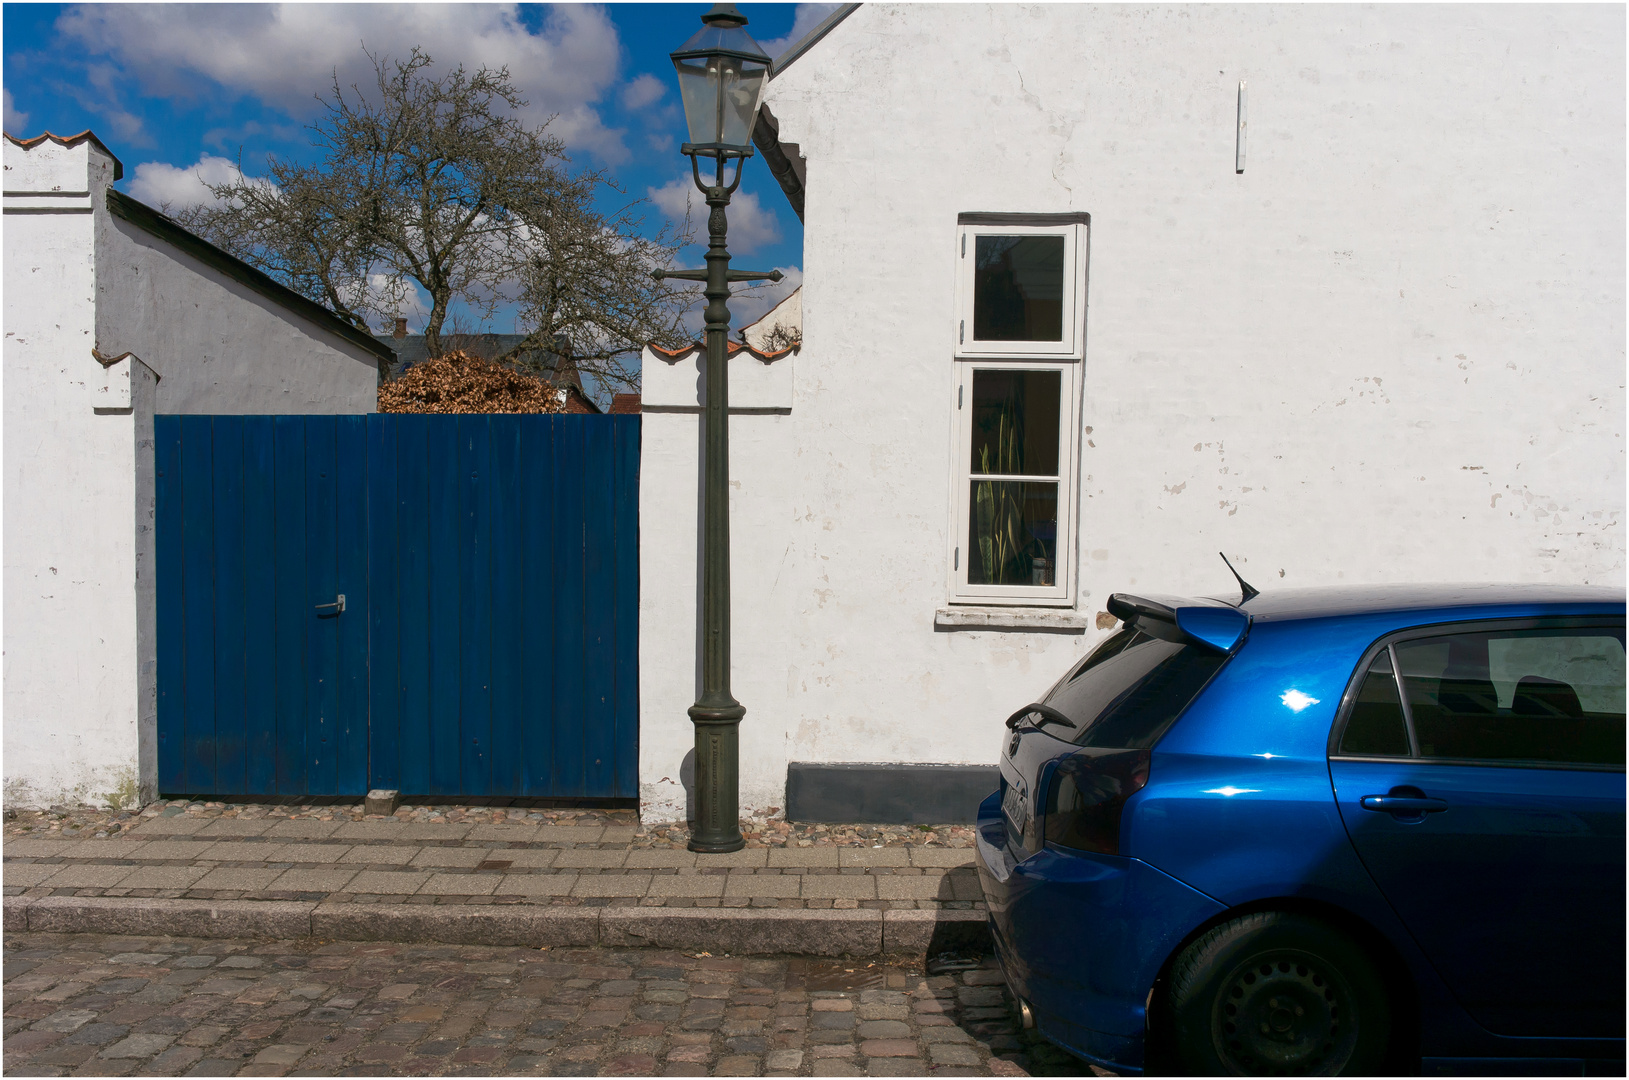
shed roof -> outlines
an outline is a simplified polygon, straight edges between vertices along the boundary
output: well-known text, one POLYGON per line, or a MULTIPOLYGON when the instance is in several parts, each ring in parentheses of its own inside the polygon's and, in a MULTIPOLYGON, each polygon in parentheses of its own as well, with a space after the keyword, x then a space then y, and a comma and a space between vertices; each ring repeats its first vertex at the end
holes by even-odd
POLYGON ((278 282, 263 272, 203 239, 160 212, 110 187, 107 191, 107 208, 115 216, 170 244, 257 293, 343 339, 368 351, 379 359, 390 360, 393 354, 371 335, 347 322, 328 309, 278 282))

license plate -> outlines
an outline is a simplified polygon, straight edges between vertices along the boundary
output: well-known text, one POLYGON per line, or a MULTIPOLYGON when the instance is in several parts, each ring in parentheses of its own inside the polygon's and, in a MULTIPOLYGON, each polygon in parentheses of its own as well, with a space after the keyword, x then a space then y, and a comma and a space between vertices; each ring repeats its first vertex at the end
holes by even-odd
POLYGON ((1029 806, 1025 791, 1020 786, 1009 784, 1006 788, 1003 796, 1002 805, 1003 812, 1016 838, 1022 838, 1029 820, 1029 806))

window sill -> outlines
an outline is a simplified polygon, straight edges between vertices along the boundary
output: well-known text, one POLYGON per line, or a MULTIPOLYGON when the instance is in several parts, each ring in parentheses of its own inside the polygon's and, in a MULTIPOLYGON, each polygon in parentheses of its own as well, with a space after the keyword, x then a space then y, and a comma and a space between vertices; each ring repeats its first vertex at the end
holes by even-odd
POLYGON ((1013 607, 986 607, 955 606, 939 608, 935 614, 935 630, 967 630, 1034 631, 1062 633, 1084 633, 1090 624, 1087 616, 1075 610, 1013 607))

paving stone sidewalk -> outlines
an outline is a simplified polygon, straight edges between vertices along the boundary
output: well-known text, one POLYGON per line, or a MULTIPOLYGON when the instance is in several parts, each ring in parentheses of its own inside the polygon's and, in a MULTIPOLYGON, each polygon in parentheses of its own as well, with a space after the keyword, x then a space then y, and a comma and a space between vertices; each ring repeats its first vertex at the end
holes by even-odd
MULTIPOLYGON (((327 802, 263 804, 178 799, 162 801, 138 810, 116 810, 86 806, 55 806, 43 811, 6 811, 5 836, 108 839, 150 817, 181 815, 206 818, 341 821, 385 820, 383 816, 368 815, 364 804, 327 802)), ((634 829, 631 847, 684 848, 690 836, 684 823, 640 823, 633 809, 599 809, 564 807, 410 804, 399 807, 389 819, 404 823, 454 824, 537 823, 572 826, 631 825, 634 829)), ((748 847, 890 846, 973 847, 973 833, 970 827, 957 825, 856 825, 786 822, 773 807, 768 814, 742 818, 743 833, 748 847)))
MULTIPOLYGON (((312 901, 328 903, 773 908, 982 909, 983 901, 970 850, 956 838, 912 843, 901 838, 939 833, 901 830, 874 843, 755 843, 730 855, 698 855, 668 841, 654 847, 634 822, 599 812, 570 811, 570 825, 554 815, 483 810, 461 819, 365 818, 355 814, 277 816, 245 806, 240 813, 194 813, 189 805, 171 804, 92 829, 7 828, 4 849, 4 895, 312 901)), ((867 827, 852 826, 835 835, 854 837, 867 827)))
POLYGON ((895 956, 872 962, 778 957, 744 958, 648 949, 558 949, 128 937, 25 933, 5 935, 4 1069, 12 1075, 363 1075, 964 1076, 1091 1075, 1087 1065, 1021 1030, 999 972, 989 965, 955 974, 926 977, 920 956, 895 956))

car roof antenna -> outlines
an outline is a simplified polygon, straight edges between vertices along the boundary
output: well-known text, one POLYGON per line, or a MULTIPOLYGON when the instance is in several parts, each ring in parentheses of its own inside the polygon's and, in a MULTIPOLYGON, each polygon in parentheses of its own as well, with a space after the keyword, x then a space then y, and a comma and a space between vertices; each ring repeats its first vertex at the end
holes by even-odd
POLYGON ((1219 552, 1219 556, 1222 557, 1229 570, 1237 580, 1240 586, 1242 595, 1239 603, 1244 604, 1254 597, 1260 594, 1258 590, 1247 583, 1227 559, 1225 553, 1219 552))

